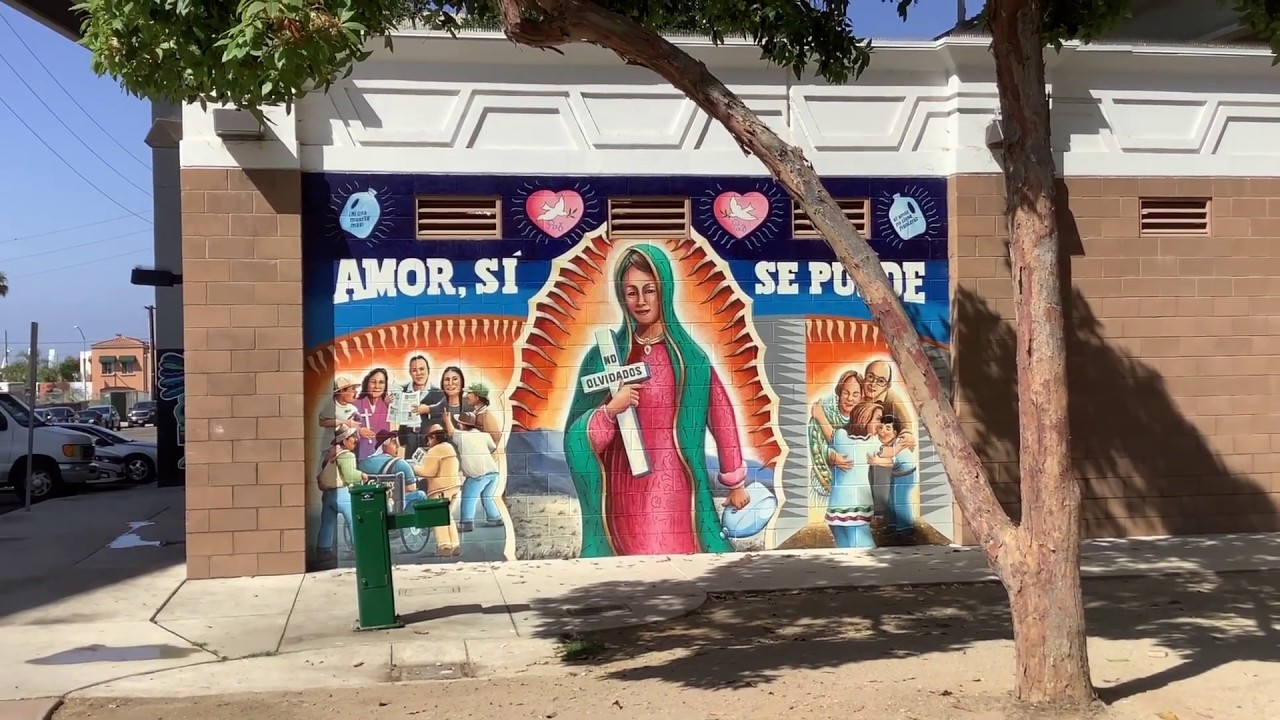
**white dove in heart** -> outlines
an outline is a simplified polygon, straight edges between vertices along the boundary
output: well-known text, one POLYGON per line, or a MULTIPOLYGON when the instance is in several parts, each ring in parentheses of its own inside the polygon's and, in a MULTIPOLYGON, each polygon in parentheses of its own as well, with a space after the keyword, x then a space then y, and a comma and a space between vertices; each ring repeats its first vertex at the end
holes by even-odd
POLYGON ((732 219, 738 220, 751 221, 756 220, 754 213, 754 208, 750 205, 745 206, 741 205, 736 197, 730 197, 728 216, 732 219))
POLYGON ((544 202, 541 214, 536 219, 539 221, 550 221, 558 218, 570 216, 565 207, 566 201, 564 195, 557 196, 557 201, 555 205, 551 205, 550 203, 544 202))

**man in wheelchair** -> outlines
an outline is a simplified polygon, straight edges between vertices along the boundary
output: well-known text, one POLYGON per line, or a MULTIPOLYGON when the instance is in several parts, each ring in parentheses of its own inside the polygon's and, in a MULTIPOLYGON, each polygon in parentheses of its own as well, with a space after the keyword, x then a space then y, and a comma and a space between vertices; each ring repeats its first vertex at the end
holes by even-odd
MULTIPOLYGON (((408 510, 415 502, 432 496, 449 500, 452 508, 461 484, 457 477, 457 456, 452 457, 453 477, 449 478, 447 458, 438 457, 439 453, 428 450, 420 465, 415 465, 401 457, 400 440, 396 432, 385 430, 379 432, 375 438, 376 448, 374 453, 359 461, 359 469, 370 477, 370 481, 388 485, 389 511, 396 511, 393 498, 402 497, 400 510, 408 510), (426 491, 419 488, 419 479, 427 483, 426 491)), ((452 521, 446 526, 433 528, 437 546, 437 557, 457 557, 461 554, 456 523, 452 521)), ((426 530, 417 528, 402 530, 402 541, 407 552, 416 553, 424 549, 427 542, 426 530)), ((428 442, 430 446, 438 445, 440 441, 431 442, 433 434, 444 434, 436 427, 432 427, 437 433, 428 432, 428 442)))

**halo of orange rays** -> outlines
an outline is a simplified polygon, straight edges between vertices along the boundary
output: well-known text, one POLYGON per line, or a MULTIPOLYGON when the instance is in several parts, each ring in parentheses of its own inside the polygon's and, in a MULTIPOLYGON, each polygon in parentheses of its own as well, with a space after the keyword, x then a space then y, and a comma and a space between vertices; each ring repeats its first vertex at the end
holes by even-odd
MULTIPOLYGON (((815 316, 806 319, 806 365, 807 393, 810 403, 835 392, 835 384, 845 371, 855 369, 861 374, 870 362, 884 360, 897 367, 877 325, 873 321, 826 316, 815 316)), ((902 390, 900 383, 895 383, 889 392, 911 416, 901 419, 905 422, 915 422, 917 413, 915 406, 902 390)))
POLYGON ((660 247, 671 258, 677 285, 675 296, 682 322, 710 355, 735 408, 738 421, 744 431, 743 448, 764 466, 776 468, 787 452, 778 429, 778 401, 764 373, 762 343, 752 324, 751 298, 738 287, 727 266, 700 239, 682 238, 659 240, 613 240, 602 234, 585 237, 578 247, 555 260, 546 286, 531 301, 531 317, 519 342, 519 369, 509 396, 513 428, 562 430, 572 397, 582 356, 594 341, 592 334, 599 327, 616 328, 623 315, 611 293, 610 282, 613 263, 627 247, 645 242, 660 247))

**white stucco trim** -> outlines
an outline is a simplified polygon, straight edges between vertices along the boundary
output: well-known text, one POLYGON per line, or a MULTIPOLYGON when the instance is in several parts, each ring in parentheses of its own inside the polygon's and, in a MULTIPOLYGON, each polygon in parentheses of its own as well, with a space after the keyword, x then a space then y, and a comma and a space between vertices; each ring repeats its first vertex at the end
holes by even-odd
MULTIPOLYGON (((609 52, 590 46, 572 46, 561 55, 514 46, 496 33, 469 33, 458 38, 423 30, 407 30, 396 35, 394 53, 381 49, 326 95, 307 96, 290 115, 272 108, 272 138, 262 143, 224 143, 214 136, 209 112, 192 105, 184 109, 183 167, 272 167, 351 172, 684 175, 764 175, 763 165, 742 153, 719 124, 647 70, 625 66, 609 52)), ((1048 57, 1055 151, 1065 175, 1266 176, 1280 174, 1280 146, 1273 141, 1280 124, 1280 91, 1268 52, 1254 49, 1072 44, 1048 57)), ((763 64, 756 47, 738 40, 716 48, 703 39, 677 39, 747 101, 783 138, 803 148, 820 173, 830 175, 916 176, 999 172, 999 166, 986 144, 986 129, 999 109, 988 43, 982 37, 878 44, 871 68, 858 81, 837 87, 763 64)))

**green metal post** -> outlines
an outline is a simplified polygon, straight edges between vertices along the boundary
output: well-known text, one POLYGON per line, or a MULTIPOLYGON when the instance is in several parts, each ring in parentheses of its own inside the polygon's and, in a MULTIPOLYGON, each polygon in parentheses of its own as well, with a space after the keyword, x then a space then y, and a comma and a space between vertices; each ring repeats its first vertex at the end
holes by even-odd
POLYGON ((352 530, 357 586, 358 615, 357 630, 371 630, 401 627, 395 608, 388 526, 387 490, 383 485, 370 484, 350 487, 354 526, 352 530))
POLYGON ((357 584, 358 617, 356 630, 374 630, 403 627, 396 612, 389 534, 391 530, 444 526, 451 521, 449 503, 441 499, 422 500, 415 502, 410 512, 388 514, 387 488, 380 484, 368 484, 350 487, 354 526, 352 530, 357 584))

